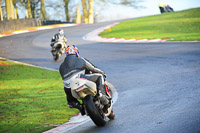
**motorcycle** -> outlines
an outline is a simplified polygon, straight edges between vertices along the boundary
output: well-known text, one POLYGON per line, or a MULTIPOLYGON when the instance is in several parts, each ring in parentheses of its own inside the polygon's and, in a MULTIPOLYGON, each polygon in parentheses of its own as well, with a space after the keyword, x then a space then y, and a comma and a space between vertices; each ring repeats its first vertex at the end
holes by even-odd
POLYGON ((66 47, 65 49, 65 45, 64 42, 60 41, 56 41, 58 42, 55 42, 51 44, 52 48, 51 52, 53 56, 53 58, 56 62, 62 54, 64 54, 66 47))
POLYGON ((108 85, 107 86, 107 81, 105 81, 106 96, 101 93, 102 92, 97 92, 97 88, 96 83, 93 82, 83 78, 75 78, 71 80, 71 91, 72 95, 74 98, 82 100, 83 105, 85 110, 86 115, 88 115, 97 126, 104 126, 106 123, 106 117, 107 117, 112 120, 115 116, 112 106, 113 106, 113 103, 111 93, 112 93, 108 85))
POLYGON ((166 12, 174 12, 173 8, 168 5, 167 4, 166 10, 165 8, 166 12))
POLYGON ((173 8, 168 5, 165 7, 160 7, 160 9, 161 13, 170 12, 174 12, 173 8))

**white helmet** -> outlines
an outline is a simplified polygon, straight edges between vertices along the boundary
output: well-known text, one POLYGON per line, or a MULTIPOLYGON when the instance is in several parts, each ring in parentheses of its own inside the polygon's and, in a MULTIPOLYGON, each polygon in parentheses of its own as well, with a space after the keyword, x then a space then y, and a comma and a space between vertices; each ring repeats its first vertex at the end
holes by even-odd
POLYGON ((63 35, 64 34, 64 30, 63 29, 59 29, 59 34, 63 35))

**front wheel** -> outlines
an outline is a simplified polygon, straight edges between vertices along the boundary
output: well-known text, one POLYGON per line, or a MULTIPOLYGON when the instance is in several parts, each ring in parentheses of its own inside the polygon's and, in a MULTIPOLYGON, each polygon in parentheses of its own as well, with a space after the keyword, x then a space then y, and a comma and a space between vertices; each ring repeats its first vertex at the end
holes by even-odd
POLYGON ((106 119, 104 114, 102 110, 98 109, 95 105, 93 101, 93 97, 90 95, 86 96, 84 99, 84 103, 88 114, 93 121, 97 126, 104 126, 106 124, 106 120, 104 119, 106 119))
POLYGON ((55 61, 57 61, 59 59, 59 55, 57 54, 53 56, 55 61))
POLYGON ((55 61, 57 61, 59 58, 61 54, 60 55, 59 51, 54 51, 56 52, 52 53, 54 60, 55 61))

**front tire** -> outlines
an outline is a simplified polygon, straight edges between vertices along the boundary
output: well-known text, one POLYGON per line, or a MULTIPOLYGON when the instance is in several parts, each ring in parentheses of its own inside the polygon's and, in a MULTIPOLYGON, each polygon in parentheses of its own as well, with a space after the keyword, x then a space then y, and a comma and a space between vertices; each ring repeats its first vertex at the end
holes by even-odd
POLYGON ((57 61, 59 57, 60 56, 56 55, 54 57, 54 61, 57 61))
POLYGON ((93 101, 93 97, 90 95, 86 96, 84 99, 84 103, 88 114, 93 121, 97 126, 104 126, 106 124, 106 120, 105 120, 106 118, 103 112, 102 113, 99 111, 102 111, 98 109, 95 105, 93 101))
POLYGON ((61 54, 57 51, 55 55, 54 56, 54 60, 57 61, 59 59, 60 55, 61 54))

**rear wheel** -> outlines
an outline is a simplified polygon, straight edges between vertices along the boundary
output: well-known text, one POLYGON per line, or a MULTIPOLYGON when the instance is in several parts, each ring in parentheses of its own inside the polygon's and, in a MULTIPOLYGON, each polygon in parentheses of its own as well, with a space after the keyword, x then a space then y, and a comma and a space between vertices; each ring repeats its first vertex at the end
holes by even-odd
POLYGON ((102 110, 99 110, 95 105, 93 101, 93 97, 90 95, 86 96, 84 99, 84 103, 88 114, 93 121, 97 126, 104 126, 106 123, 105 116, 102 110))

